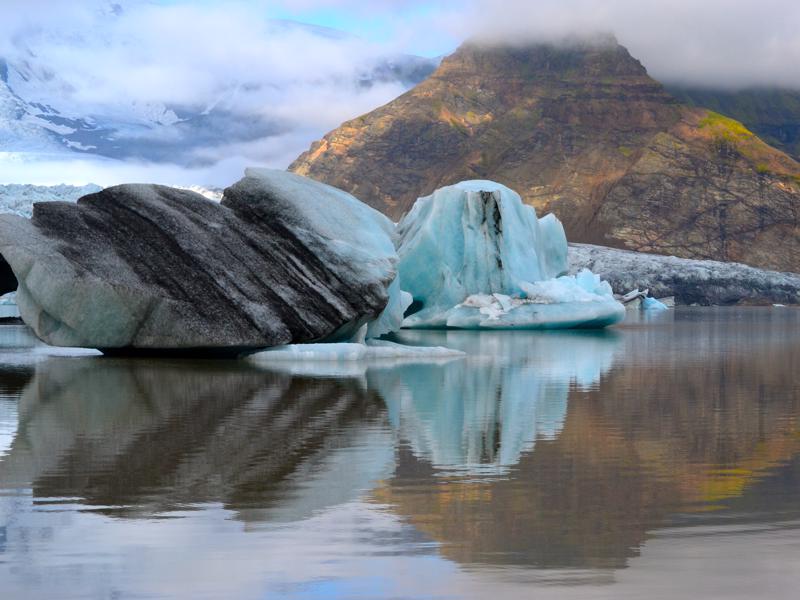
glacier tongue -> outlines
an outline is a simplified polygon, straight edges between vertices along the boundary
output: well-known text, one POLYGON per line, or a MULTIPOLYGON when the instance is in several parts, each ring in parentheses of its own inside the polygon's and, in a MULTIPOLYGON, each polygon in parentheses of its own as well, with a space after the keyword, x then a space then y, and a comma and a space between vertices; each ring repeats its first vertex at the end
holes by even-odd
POLYGON ((436 190, 431 196, 420 198, 398 227, 400 284, 414 299, 403 325, 411 328, 527 329, 581 327, 604 327, 624 319, 624 307, 614 300, 610 286, 588 270, 571 277, 567 275, 567 243, 562 224, 552 215, 538 219, 534 209, 523 204, 519 195, 503 185, 489 181, 469 181, 436 190))

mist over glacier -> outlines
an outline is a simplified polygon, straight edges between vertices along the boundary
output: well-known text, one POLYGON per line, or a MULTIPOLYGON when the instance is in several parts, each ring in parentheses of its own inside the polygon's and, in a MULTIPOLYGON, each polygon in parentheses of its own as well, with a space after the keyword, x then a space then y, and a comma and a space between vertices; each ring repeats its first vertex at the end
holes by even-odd
POLYGON ((170 184, 224 185, 236 179, 244 167, 253 164, 284 167, 316 138, 354 115, 370 110, 394 98, 430 72, 432 61, 402 54, 390 44, 379 45, 333 29, 270 18, 254 3, 201 4, 182 2, 167 5, 140 1, 115 2, 99 1, 68 7, 12 2, 0 30, 0 182, 50 184, 65 183, 110 185, 126 181, 152 181, 170 184))

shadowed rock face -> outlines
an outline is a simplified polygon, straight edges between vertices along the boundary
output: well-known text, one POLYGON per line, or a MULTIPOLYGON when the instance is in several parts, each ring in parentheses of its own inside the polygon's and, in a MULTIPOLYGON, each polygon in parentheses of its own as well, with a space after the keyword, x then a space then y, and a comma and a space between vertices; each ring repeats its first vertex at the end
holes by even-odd
POLYGON ((391 222, 347 194, 290 174, 256 170, 227 191, 221 205, 192 192, 151 185, 121 185, 80 199, 76 205, 58 202, 35 205, 32 221, 11 215, 0 216, 0 250, 19 280, 18 301, 23 318, 42 340, 54 345, 96 347, 112 353, 171 352, 217 352, 237 353, 251 349, 352 335, 362 324, 377 317, 388 302, 388 286, 395 277, 391 222))
POLYGON ((345 189, 397 220, 410 209, 415 199, 445 185, 471 179, 492 179, 519 192, 524 201, 540 211, 552 211, 564 224, 568 240, 685 257, 737 261, 760 267, 787 271, 800 269, 800 235, 797 206, 800 201, 800 163, 766 144, 739 123, 706 110, 682 105, 667 93, 624 48, 612 42, 571 46, 483 47, 467 43, 446 59, 429 79, 387 105, 342 125, 315 144, 289 167, 293 171, 345 189))

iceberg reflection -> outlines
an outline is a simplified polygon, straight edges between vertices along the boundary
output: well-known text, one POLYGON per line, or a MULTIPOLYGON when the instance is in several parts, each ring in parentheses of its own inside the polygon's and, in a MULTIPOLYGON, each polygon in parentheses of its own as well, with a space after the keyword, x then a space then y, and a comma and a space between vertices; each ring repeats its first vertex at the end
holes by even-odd
POLYGON ((518 463, 522 454, 532 450, 537 440, 555 439, 563 427, 571 387, 585 389, 597 384, 601 376, 611 368, 620 337, 613 332, 580 332, 506 333, 449 331, 437 333, 404 332, 400 337, 405 344, 426 341, 467 352, 467 359, 444 364, 418 364, 369 369, 367 375, 369 386, 377 390, 387 404, 390 420, 399 437, 418 458, 427 460, 443 474, 457 473, 495 475, 506 473, 508 468, 518 463))
POLYGON ((0 458, 0 490, 29 489, 35 499, 71 498, 114 516, 148 516, 216 502, 244 521, 289 521, 308 517, 316 510, 353 499, 391 472, 393 456, 391 435, 385 424, 385 411, 379 398, 354 380, 317 379, 266 372, 235 361, 210 362, 91 359, 52 359, 37 363, 34 377, 18 395, 18 422, 4 458, 0 458))

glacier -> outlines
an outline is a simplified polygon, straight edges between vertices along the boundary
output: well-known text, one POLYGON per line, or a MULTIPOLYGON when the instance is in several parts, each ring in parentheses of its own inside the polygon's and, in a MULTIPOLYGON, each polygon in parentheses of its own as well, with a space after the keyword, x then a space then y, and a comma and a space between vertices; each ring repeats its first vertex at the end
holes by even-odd
MULTIPOLYGON (((57 184, 53 185, 16 184, 0 184, 0 214, 13 214, 31 219, 34 203, 45 202, 69 202, 74 203, 85 196, 102 191, 103 187, 92 183, 84 185, 57 184)), ((222 190, 195 185, 183 186, 174 184, 174 189, 181 189, 197 193, 212 201, 220 202, 222 198, 222 190)))
POLYGON ((51 201, 76 202, 81 197, 101 191, 102 187, 92 184, 82 186, 64 185, 66 184, 49 186, 24 184, 0 184, 0 213, 13 214, 27 218, 31 218, 34 203, 51 201))
POLYGON ((573 276, 567 275, 567 242, 563 227, 554 214, 538 218, 534 209, 523 204, 519 195, 504 185, 490 181, 474 180, 438 189, 431 195, 419 199, 398 226, 399 277, 404 290, 411 294, 413 300, 402 326, 409 328, 510 329, 600 328, 620 322, 625 316, 625 308, 614 299, 611 286, 587 269, 573 276))

